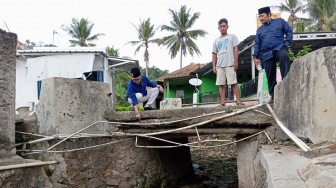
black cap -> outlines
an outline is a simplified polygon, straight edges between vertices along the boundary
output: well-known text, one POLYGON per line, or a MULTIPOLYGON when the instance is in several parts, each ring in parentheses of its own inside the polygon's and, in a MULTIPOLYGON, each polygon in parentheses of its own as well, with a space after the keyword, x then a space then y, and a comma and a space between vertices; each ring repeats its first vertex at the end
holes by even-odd
POLYGON ((133 78, 139 77, 141 74, 140 70, 138 69, 140 68, 135 67, 131 69, 131 74, 133 78))
POLYGON ((270 7, 266 6, 268 7, 263 7, 259 9, 258 8, 258 13, 259 15, 263 13, 267 13, 266 14, 271 12, 270 7))

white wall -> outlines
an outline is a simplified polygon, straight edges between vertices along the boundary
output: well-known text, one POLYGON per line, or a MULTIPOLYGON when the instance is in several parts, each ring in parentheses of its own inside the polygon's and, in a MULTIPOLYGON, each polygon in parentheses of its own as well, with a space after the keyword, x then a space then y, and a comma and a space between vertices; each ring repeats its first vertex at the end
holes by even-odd
POLYGON ((38 101, 37 92, 37 82, 28 82, 28 74, 26 66, 26 59, 22 57, 19 57, 16 62, 16 95, 15 108, 17 109, 18 107, 25 106, 29 106, 29 102, 34 102, 36 105, 38 101))

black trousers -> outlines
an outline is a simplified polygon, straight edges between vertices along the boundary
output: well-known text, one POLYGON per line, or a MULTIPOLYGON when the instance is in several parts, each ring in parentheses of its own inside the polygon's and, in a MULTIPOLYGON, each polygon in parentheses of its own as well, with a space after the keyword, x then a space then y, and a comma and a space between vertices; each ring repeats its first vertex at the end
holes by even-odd
POLYGON ((284 79, 289 71, 290 69, 290 61, 288 53, 288 49, 287 46, 283 46, 279 51, 273 51, 273 57, 263 62, 264 70, 265 68, 266 76, 268 81, 268 85, 269 93, 271 96, 273 100, 274 98, 274 88, 277 83, 276 80, 276 63, 279 62, 280 67, 280 71, 282 79, 284 79))

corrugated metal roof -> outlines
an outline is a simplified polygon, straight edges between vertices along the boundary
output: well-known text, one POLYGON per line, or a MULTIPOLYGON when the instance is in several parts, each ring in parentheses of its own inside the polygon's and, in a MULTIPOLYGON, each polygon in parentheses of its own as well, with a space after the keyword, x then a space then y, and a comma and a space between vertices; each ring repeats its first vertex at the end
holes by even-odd
POLYGON ((65 48, 55 47, 34 47, 33 49, 25 50, 17 50, 17 55, 37 56, 51 55, 60 54, 82 53, 97 53, 105 57, 107 57, 106 53, 104 48, 90 47, 69 47, 65 48))

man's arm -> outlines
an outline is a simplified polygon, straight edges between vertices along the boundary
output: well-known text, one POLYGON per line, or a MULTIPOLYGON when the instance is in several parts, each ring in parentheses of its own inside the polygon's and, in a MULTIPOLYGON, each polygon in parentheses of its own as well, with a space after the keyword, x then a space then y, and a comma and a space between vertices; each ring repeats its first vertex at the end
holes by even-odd
POLYGON ((234 70, 237 71, 238 69, 238 46, 234 46, 234 70))
POLYGON ((284 20, 282 20, 282 22, 284 30, 284 34, 286 35, 285 40, 285 45, 288 46, 292 43, 293 37, 293 33, 291 28, 288 23, 284 20))
POLYGON ((258 59, 259 57, 261 46, 261 41, 258 34, 258 30, 257 30, 255 38, 254 50, 253 59, 255 66, 258 67, 258 65, 262 62, 258 59))
POLYGON ((217 53, 214 53, 213 51, 212 56, 212 61, 213 67, 213 71, 216 75, 217 71, 216 69, 217 59, 217 53))
POLYGON ((261 41, 259 37, 258 32, 257 32, 255 36, 255 41, 254 48, 253 59, 258 59, 260 52, 261 45, 261 41))

